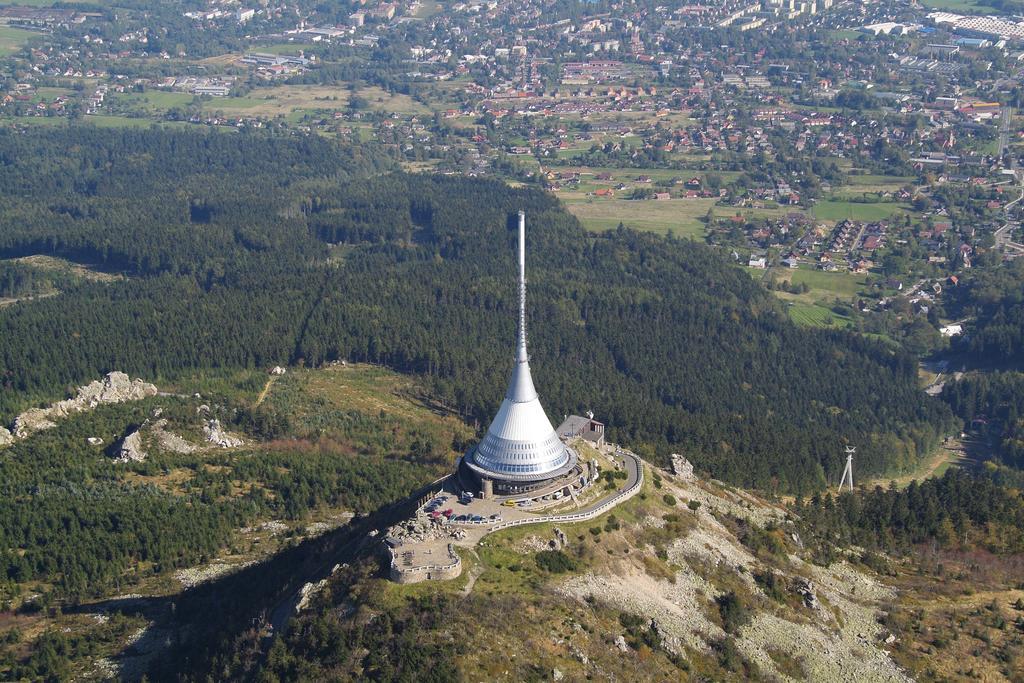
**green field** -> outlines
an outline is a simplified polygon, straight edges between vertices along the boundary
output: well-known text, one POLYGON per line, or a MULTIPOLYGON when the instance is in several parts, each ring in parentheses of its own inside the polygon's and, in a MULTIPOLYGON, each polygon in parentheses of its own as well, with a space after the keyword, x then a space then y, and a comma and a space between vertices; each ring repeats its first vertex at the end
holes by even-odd
POLYGON ((155 113, 162 112, 175 107, 184 107, 190 104, 195 100, 195 96, 186 93, 151 90, 144 93, 133 93, 113 94, 112 99, 115 103, 128 107, 134 110, 143 111, 147 113, 155 113))
POLYGON ((4 116, 0 118, 0 125, 9 126, 15 125, 22 126, 63 126, 68 124, 69 119, 65 117, 22 117, 4 116))
POLYGON ((904 214, 910 211, 909 205, 891 202, 877 203, 864 203, 836 200, 824 200, 814 205, 814 214, 817 219, 829 221, 853 220, 868 222, 882 220, 894 214, 904 214))
POLYGON ((796 324, 807 327, 838 328, 849 326, 850 322, 848 318, 837 314, 826 307, 814 304, 805 304, 794 302, 788 302, 787 307, 790 317, 796 324))
POLYGON ((911 176, 896 176, 873 174, 854 175, 852 174, 847 176, 848 184, 852 186, 864 186, 889 185, 899 187, 915 182, 915 178, 911 176))
MULTIPOLYGON (((134 118, 122 116, 96 114, 87 116, 83 119, 90 124, 99 127, 106 127, 147 128, 151 126, 178 128, 190 126, 192 124, 182 121, 156 121, 146 118, 134 118)), ((233 127, 214 127, 215 130, 223 131, 234 130, 233 127)))
POLYGON ((815 300, 820 299, 822 293, 827 293, 833 297, 851 298, 857 295, 859 291, 868 285, 868 279, 867 275, 844 272, 829 273, 824 271, 799 268, 778 273, 778 280, 787 280, 797 284, 806 284, 810 289, 807 295, 816 295, 815 300))
POLYGON ((6 26, 0 26, 0 57, 6 56, 15 52, 23 46, 29 39, 41 35, 35 32, 6 26))
POLYGON ((705 226, 702 219, 716 200, 712 199, 699 199, 691 200, 675 199, 666 201, 595 198, 586 196, 581 193, 565 193, 561 196, 569 211, 576 215, 587 230, 601 232, 614 229, 621 223, 631 228, 665 234, 671 229, 677 236, 702 239, 705 233, 705 226))
MULTIPOLYGON (((298 122, 306 113, 319 110, 337 110, 347 106, 350 92, 340 87, 307 85, 278 85, 253 89, 248 95, 241 97, 203 98, 199 103, 202 110, 207 113, 221 112, 226 116, 275 118, 284 117, 293 122, 298 122)), ((155 91, 118 95, 116 101, 124 103, 133 110, 152 115, 159 115, 171 108, 190 105, 196 97, 187 93, 155 91)), ((366 100, 370 110, 416 114, 429 114, 430 110, 407 95, 398 94, 391 95, 377 86, 359 89, 358 94, 366 100)))
POLYGON ((856 40, 862 36, 866 36, 868 35, 852 29, 845 29, 841 30, 834 30, 829 32, 829 35, 838 41, 846 39, 851 40, 856 40))
POLYGON ((928 9, 968 14, 994 14, 998 12, 995 8, 985 5, 975 0, 922 0, 921 4, 928 9))
POLYGON ((805 284, 810 288, 807 292, 795 294, 777 289, 773 293, 784 303, 792 320, 800 325, 815 327, 845 327, 851 324, 849 317, 837 313, 831 309, 836 301, 852 302, 869 284, 869 276, 844 272, 829 273, 824 271, 802 268, 794 270, 775 268, 771 274, 777 282, 793 282, 799 284, 805 284))
POLYGON ((761 208, 738 207, 724 206, 716 206, 714 209, 714 217, 717 219, 722 219, 734 217, 738 214, 749 220, 770 219, 779 219, 784 217, 791 213, 802 214, 806 212, 798 206, 776 206, 761 208))
MULTIPOLYGON (((113 127, 146 128, 151 126, 172 127, 178 128, 192 125, 185 122, 156 121, 148 118, 134 118, 122 116, 97 114, 85 116, 81 121, 72 122, 68 117, 0 117, 0 126, 51 126, 92 125, 98 127, 113 127)), ((218 131, 235 131, 233 127, 213 127, 218 131)))

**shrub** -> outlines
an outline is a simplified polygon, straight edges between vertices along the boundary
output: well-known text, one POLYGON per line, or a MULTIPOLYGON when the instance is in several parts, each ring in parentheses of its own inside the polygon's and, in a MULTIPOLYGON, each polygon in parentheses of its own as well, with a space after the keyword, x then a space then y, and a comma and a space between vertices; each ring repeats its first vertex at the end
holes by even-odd
POLYGON ((786 588, 785 579, 770 570, 766 570, 762 572, 756 572, 754 575, 755 582, 760 586, 769 597, 779 602, 784 602, 786 595, 786 588))
POLYGON ((536 559, 537 565, 544 570, 553 573, 562 573, 576 569, 576 563, 570 556, 559 550, 546 550, 536 553, 536 559))
POLYGON ((717 597, 716 600, 723 623, 723 628, 726 632, 731 634, 735 633, 745 624, 750 620, 751 616, 748 608, 737 594, 733 590, 729 592, 717 597))

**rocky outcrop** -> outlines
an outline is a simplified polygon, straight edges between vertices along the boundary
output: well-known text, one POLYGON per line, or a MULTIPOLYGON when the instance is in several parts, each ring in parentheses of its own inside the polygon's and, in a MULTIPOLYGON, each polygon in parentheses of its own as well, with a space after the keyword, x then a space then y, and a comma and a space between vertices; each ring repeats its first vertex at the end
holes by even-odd
POLYGON ((50 409, 34 408, 26 411, 21 414, 15 419, 13 433, 16 438, 23 439, 36 432, 41 431, 55 427, 57 424, 48 418, 50 409))
POLYGON ((103 379, 78 388, 75 397, 57 402, 46 408, 36 408, 25 411, 16 418, 14 425, 14 436, 19 439, 27 438, 30 434, 57 426, 55 421, 75 413, 88 411, 102 404, 140 400, 158 393, 157 387, 140 379, 131 380, 127 374, 115 371, 110 373, 103 379))
POLYGON ((802 598, 806 607, 813 610, 819 609, 820 604, 815 593, 813 582, 809 579, 801 577, 797 579, 796 591, 802 598))
POLYGON ((14 443, 14 437, 10 431, 3 427, 0 427, 0 448, 8 446, 14 443))
POLYGON ((229 448, 241 446, 245 443, 241 438, 230 434, 222 428, 218 419, 213 419, 206 422, 204 426, 204 433, 207 441, 222 448, 229 448))
POLYGON ((148 455, 143 449, 142 437, 140 431, 135 431, 124 438, 119 448, 116 461, 121 463, 134 462, 143 462, 148 455))
MULTIPOLYGON (((169 452, 183 454, 188 454, 196 451, 197 447, 177 434, 166 430, 168 422, 166 419, 160 419, 152 424, 151 433, 159 447, 164 450, 169 452)), ((154 417, 159 416, 160 412, 154 412, 154 417)))
POLYGON ((695 480, 694 469, 692 464, 684 456, 677 454, 671 454, 671 462, 673 473, 684 481, 691 481, 695 480))
POLYGON ((317 582, 306 583, 300 590, 300 598, 295 607, 296 613, 300 612, 309 607, 313 599, 317 595, 326 587, 329 579, 325 578, 317 582))

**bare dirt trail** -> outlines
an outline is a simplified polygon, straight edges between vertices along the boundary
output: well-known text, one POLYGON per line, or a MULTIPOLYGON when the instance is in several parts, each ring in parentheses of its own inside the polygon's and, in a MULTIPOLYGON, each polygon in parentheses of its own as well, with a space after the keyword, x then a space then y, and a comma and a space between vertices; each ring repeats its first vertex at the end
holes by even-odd
POLYGON ((258 407, 265 399, 270 389, 278 377, 275 375, 269 378, 260 394, 259 394, 254 406, 258 407))

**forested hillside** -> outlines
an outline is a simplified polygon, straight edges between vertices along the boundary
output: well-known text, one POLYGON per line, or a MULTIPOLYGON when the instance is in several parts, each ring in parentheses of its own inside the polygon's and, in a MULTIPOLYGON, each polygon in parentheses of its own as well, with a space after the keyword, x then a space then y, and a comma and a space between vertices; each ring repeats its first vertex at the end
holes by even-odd
POLYGON ((977 364, 1024 369, 1024 261, 1010 261, 997 269, 978 271, 960 286, 950 289, 950 313, 959 317, 975 317, 968 328, 969 334, 959 340, 954 348, 963 352, 977 364))
POLYGON ((951 422, 949 410, 917 390, 914 359, 873 341, 840 332, 797 330, 756 282, 705 246, 622 230, 601 237, 585 233, 550 195, 489 181, 380 173, 389 163, 370 148, 350 149, 320 139, 157 131, 68 130, 0 132, 0 220, 5 226, 0 243, 4 256, 46 252, 127 272, 126 282, 80 284, 58 296, 0 310, 1 415, 6 421, 32 401, 59 396, 67 386, 116 367, 157 380, 194 368, 322 362, 337 358, 373 361, 423 376, 438 396, 483 423, 500 400, 509 365, 515 321, 513 213, 522 207, 528 215, 531 341, 537 382, 552 416, 590 408, 608 423, 612 435, 660 458, 679 450, 719 478, 771 489, 810 490, 838 473, 842 443, 855 443, 864 474, 910 466, 951 422))
POLYGON ((941 396, 964 422, 964 429, 977 429, 985 437, 1006 465, 1019 469, 1024 469, 1024 374, 1016 372, 994 372, 987 374, 969 375, 957 381, 951 381, 945 384, 941 396))
POLYGON ((831 495, 817 496, 806 505, 796 505, 806 529, 830 543, 850 544, 864 548, 899 553, 908 553, 918 544, 936 541, 945 548, 971 549, 980 548, 999 554, 1014 554, 1024 551, 1024 498, 1017 492, 994 483, 984 477, 976 477, 952 468, 941 477, 912 483, 904 490, 878 488, 864 495, 843 494, 833 501, 831 495))

